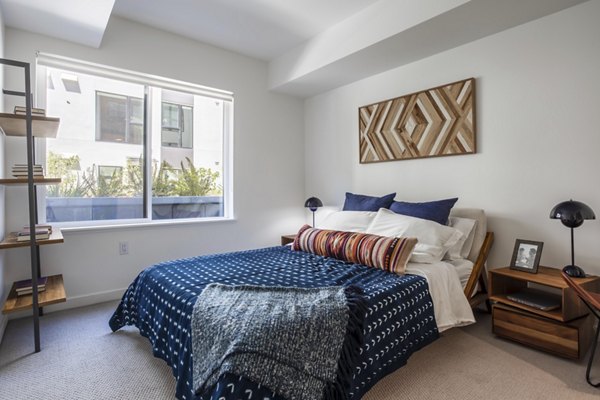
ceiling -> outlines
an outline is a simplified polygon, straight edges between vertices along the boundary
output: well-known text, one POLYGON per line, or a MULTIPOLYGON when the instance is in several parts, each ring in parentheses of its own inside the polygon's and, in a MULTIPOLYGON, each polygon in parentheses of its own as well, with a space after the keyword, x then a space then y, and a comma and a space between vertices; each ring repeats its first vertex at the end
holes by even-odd
POLYGON ((54 0, 50 1, 40 0, 1 0, 2 15, 7 26, 42 34, 94 47, 99 47, 110 16, 115 0, 54 0))
POLYGON ((113 13, 122 17, 211 44, 246 55, 265 60, 269 60, 304 42, 321 32, 376 2, 377 0, 191 0, 116 0, 113 13), (143 2, 143 12, 139 9, 143 2))
POLYGON ((292 0, 0 0, 0 5, 6 26, 34 32, 98 48, 112 14, 265 61, 269 68, 269 89, 303 97, 307 97, 412 62, 582 3, 586 0, 292 0))

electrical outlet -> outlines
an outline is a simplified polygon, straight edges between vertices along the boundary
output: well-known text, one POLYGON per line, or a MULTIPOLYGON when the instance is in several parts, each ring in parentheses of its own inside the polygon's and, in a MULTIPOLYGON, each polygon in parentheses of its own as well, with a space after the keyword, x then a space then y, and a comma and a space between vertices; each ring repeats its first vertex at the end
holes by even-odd
POLYGON ((128 254, 129 248, 128 242, 119 242, 119 253, 120 255, 124 255, 128 254))

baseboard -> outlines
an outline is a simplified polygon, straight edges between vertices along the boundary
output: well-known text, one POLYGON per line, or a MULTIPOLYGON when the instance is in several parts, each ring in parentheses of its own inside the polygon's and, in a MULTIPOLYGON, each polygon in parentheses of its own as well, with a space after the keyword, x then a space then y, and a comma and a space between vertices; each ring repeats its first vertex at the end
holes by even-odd
MULTIPOLYGON (((44 312, 49 313, 69 309, 82 307, 105 302, 119 300, 121 299, 126 288, 112 290, 99 292, 83 295, 71 297, 67 297, 66 302, 56 304, 44 307, 44 312)), ((31 316, 31 311, 24 311, 22 312, 17 312, 10 314, 10 319, 17 319, 31 316)), ((3 316, 5 320, 8 319, 3 316)), ((6 325, 6 321, 3 324, 6 325)))
POLYGON ((122 288, 120 289, 110 290, 72 297, 68 297, 66 302, 61 303, 44 308, 51 312, 81 307, 116 300, 120 300, 127 288, 122 288))

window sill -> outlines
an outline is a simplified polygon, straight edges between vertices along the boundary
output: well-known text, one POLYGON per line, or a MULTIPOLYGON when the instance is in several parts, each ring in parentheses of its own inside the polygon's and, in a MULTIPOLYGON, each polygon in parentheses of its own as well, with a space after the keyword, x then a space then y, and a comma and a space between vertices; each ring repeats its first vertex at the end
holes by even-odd
POLYGON ((125 220, 103 221, 90 221, 88 225, 81 225, 81 222, 69 223, 50 223, 54 226, 59 227, 64 234, 73 233, 112 230, 134 229, 143 228, 153 228, 165 226, 184 225, 190 225, 212 223, 233 222, 237 220, 233 217, 214 217, 212 218, 178 219, 174 220, 125 220))

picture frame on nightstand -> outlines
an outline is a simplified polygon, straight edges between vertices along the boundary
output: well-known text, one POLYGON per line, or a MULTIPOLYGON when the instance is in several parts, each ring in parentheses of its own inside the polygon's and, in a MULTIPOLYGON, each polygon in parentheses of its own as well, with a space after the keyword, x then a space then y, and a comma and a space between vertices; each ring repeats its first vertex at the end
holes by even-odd
POLYGON ((510 269, 513 269, 535 274, 537 273, 541 257, 543 246, 543 242, 520 239, 516 239, 513 253, 510 265, 510 269))

